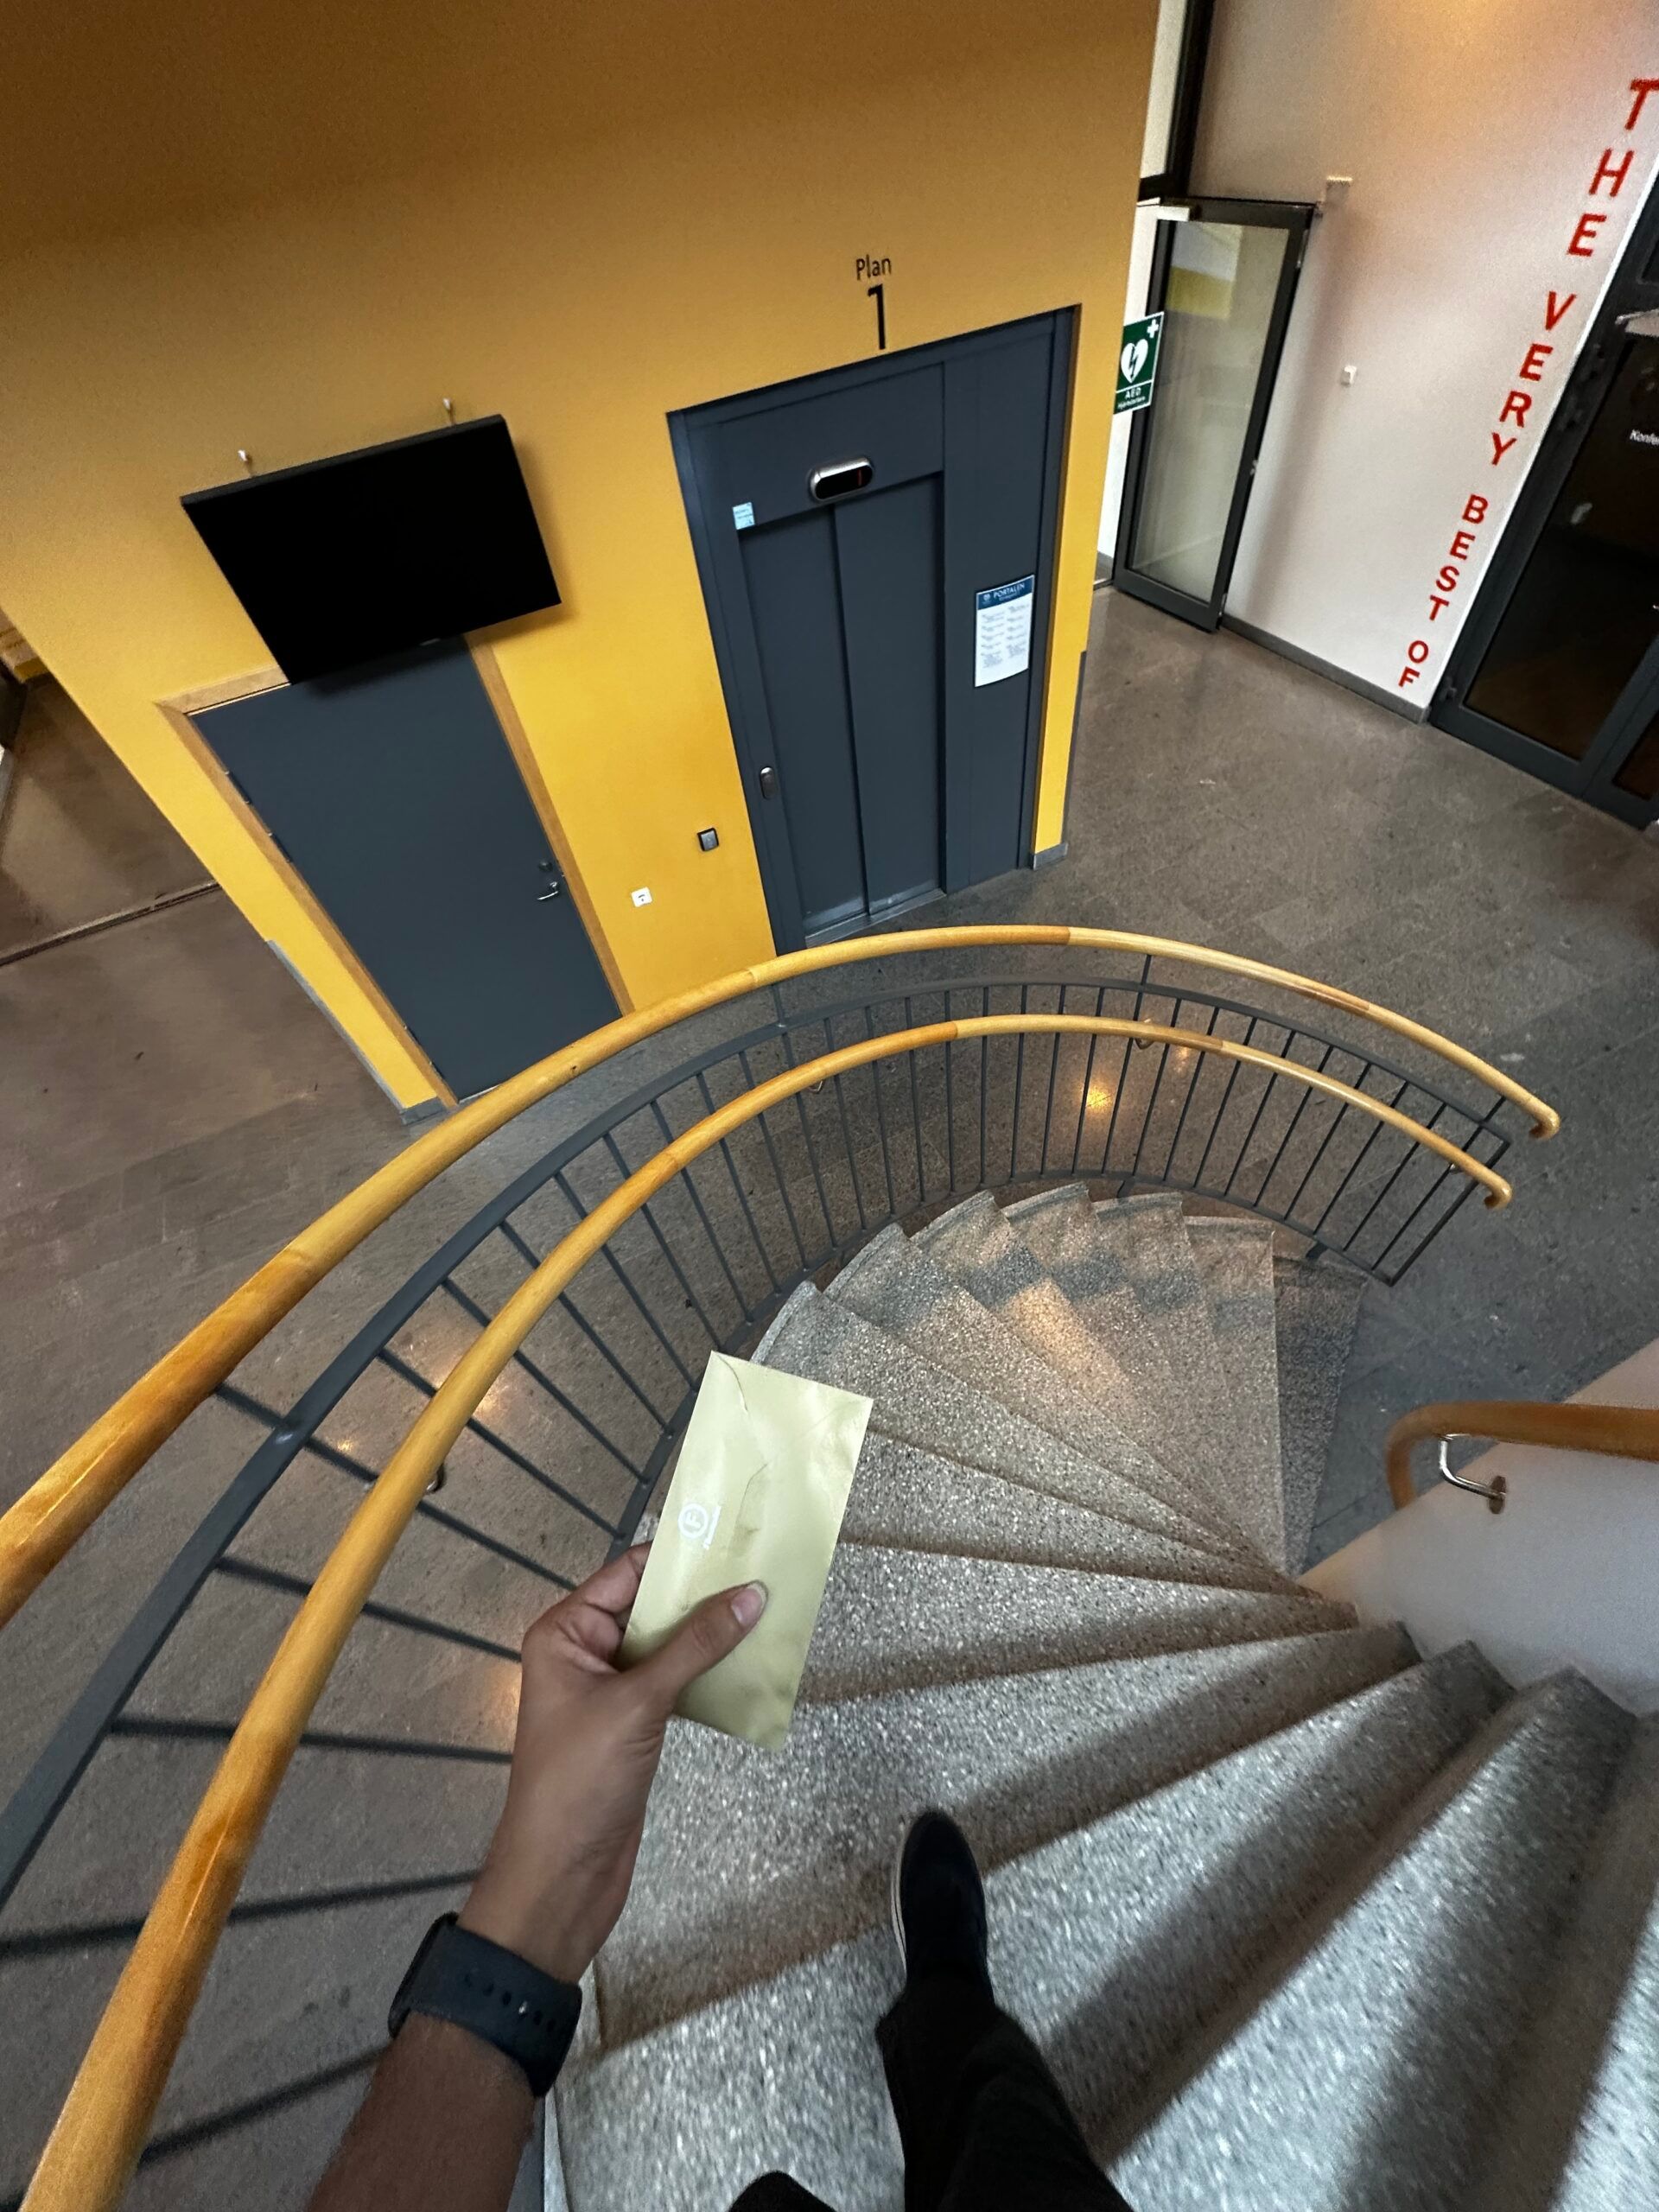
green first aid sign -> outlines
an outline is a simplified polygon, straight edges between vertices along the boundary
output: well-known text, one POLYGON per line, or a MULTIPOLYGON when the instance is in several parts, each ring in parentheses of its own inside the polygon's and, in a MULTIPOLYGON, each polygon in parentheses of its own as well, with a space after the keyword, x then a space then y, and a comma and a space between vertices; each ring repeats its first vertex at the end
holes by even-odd
POLYGON ((1164 315, 1158 314, 1124 325, 1119 362, 1114 413, 1131 411, 1146 407, 1152 398, 1164 315))

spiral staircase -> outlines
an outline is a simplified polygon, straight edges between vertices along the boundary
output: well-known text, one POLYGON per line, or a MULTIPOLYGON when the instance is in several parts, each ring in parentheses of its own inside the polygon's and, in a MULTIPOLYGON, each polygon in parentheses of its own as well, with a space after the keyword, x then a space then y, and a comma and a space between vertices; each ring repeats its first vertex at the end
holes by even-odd
POLYGON ((1571 1673, 1514 1693, 1471 1648, 1430 1657, 1299 1583, 1361 1295, 1398 1281, 1473 1194, 1507 1204, 1508 1125, 1555 1118, 1505 1074, 1388 1009, 1224 952, 1113 932, 1052 928, 915 932, 790 957, 616 1025, 460 1110, 316 1223, 155 1368, 0 1521, 0 1610, 17 1719, 0 1833, 5 2188, 44 2208, 302 2203, 378 2047, 387 1994, 422 1926, 463 1891, 498 1805, 523 1627, 554 1595, 633 1535, 670 1466, 712 1345, 866 1393, 874 1408, 789 1745, 772 1755, 675 1724, 629 1908, 603 1955, 546 2138, 546 2202, 725 2207, 757 2171, 781 2165, 847 2212, 900 2202, 868 2028, 895 1987, 881 1884, 899 1821, 927 1800, 957 1811, 988 1867, 998 1988, 1043 2041, 1099 2155, 1136 2207, 1629 2206, 1659 2202, 1659 1738, 1571 1673))

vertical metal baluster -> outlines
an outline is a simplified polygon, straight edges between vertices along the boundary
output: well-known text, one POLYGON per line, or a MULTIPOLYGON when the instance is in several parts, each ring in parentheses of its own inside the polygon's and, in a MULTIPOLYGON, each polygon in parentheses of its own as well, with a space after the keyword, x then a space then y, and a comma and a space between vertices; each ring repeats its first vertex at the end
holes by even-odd
MULTIPOLYGON (((1042 1148, 1038 1172, 1040 1177, 1047 1173, 1047 1160, 1052 1121, 1054 1098, 1057 1082, 1058 1054, 1062 1040, 1061 1032, 1053 1033, 1050 1071, 1045 1107, 1042 1135, 1042 1148)), ((1061 982, 1057 1014, 1063 1016, 1066 1010, 1066 984, 1061 982)))
MULTIPOLYGON (((1126 1037, 1122 1041, 1116 1089, 1102 1155, 1100 1176, 1106 1179, 1108 1160, 1124 1094, 1128 1086, 1127 1081, 1133 1048, 1133 1039, 1126 1037)), ((1141 1019, 1151 963, 1151 955, 1143 956, 1131 1020, 1141 1019)))
MULTIPOLYGON (((607 1343, 575 1304, 568 1292, 560 1294, 556 1303, 597 1351, 645 1410, 660 1427, 666 1424, 671 1416, 660 1411, 626 1369, 607 1343)), ((537 1255, 507 1218, 499 1224, 502 1232, 518 1250, 532 1272, 542 1263, 543 1255, 537 1255)))
POLYGON ((1386 1258, 1450 1179, 1461 1172, 1447 1163, 1419 1203, 1380 1250, 1372 1264, 1382 1279, 1390 1284, 1397 1282, 1450 1218, 1478 1186, 1472 1179, 1465 1177, 1463 1187, 1454 1203, 1437 1219, 1432 1222, 1413 1249, 1391 1271, 1385 1269, 1386 1258))
MULTIPOLYGON (((1465 1178, 1464 1186, 1453 1202, 1429 1228, 1411 1252, 1383 1279, 1392 1283, 1398 1281, 1469 1199, 1478 1186, 1472 1179, 1465 1178)), ((1494 1126, 1494 1119, 1505 1102, 1498 1095, 1484 1116, 1474 1124, 1462 1148, 1478 1159, 1482 1155, 1475 1150, 1477 1139, 1484 1133, 1494 1141, 1496 1149, 1489 1154, 1484 1164, 1494 1166, 1508 1150, 1508 1142, 1494 1126)), ((1455 1172, 1448 1166, 1446 1173, 1455 1172)))
MULTIPOLYGON (((1385 1133, 1389 1125, 1378 1121, 1374 1122, 1365 1142, 1344 1174, 1337 1189, 1308 1233, 1316 1239, 1319 1237, 1328 1217, 1357 1173, 1372 1147, 1385 1133)), ((1400 1100, 1410 1086, 1409 1079, 1400 1082, 1386 1102, 1391 1108, 1397 1108, 1400 1100)))
MULTIPOLYGON (((944 1050, 948 1186, 950 1192, 954 1193, 957 1188, 956 1143, 954 1122, 953 1039, 947 1039, 944 1050)), ((944 1020, 948 1025, 952 1017, 951 995, 948 988, 944 995, 944 1020)))
MULTIPOLYGON (((1253 1204, 1260 1205, 1267 1188, 1277 1170, 1310 1103, 1317 1094, 1310 1086, 1305 1086, 1297 1107, 1275 1152, 1272 1163, 1258 1186, 1253 1204)), ((1317 1072, 1324 1072, 1337 1047, 1332 1045, 1325 1047, 1315 1066, 1317 1072)))
MULTIPOLYGON (((1344 1102, 1335 1102, 1336 1112, 1305 1173, 1283 1209, 1287 1222, 1292 1218, 1308 1184, 1318 1169, 1338 1128, 1355 1109, 1351 1109, 1344 1102)), ((1375 1063, 1367 1061, 1351 1087, 1363 1090, 1365 1080, 1374 1070, 1375 1063)))
MULTIPOLYGON (((1077 1169, 1096 1058, 1101 1039, 1100 1033, 1096 1032, 1091 1039, 1084 1072, 1073 1152, 1069 1173, 1076 1175, 1077 1169)), ((1094 1017, 1096 1020, 1102 1017, 1105 988, 1103 982, 1097 989, 1094 1017)))
MULTIPOLYGON (((1138 1175, 1141 1159, 1152 1127, 1154 1116, 1172 1051, 1185 1048, 1173 1047, 1166 1042, 1160 1046, 1158 1070, 1147 1105, 1129 1173, 1131 1181, 1138 1175)), ((1171 1020, 1166 1026, 1176 1028, 1180 1027, 1179 1016, 1185 1002, 1184 997, 1178 994, 1174 995, 1171 1020)))
MULTIPOLYGON (((680 1179, 713 1251, 731 1287, 740 1312, 747 1319, 749 1315, 748 1303, 740 1287, 720 1241, 716 1236, 692 1178, 690 1168, 681 1170, 680 1179)), ((658 1098, 651 1101, 651 1110, 657 1122, 665 1145, 672 1142, 672 1132, 658 1098)))
MULTIPOLYGON (((838 1071, 833 1078, 840 1123, 849 1175, 861 1230, 868 1230, 868 1222, 851 1136, 842 1075, 838 1071)), ((833 1039, 828 1016, 823 1020, 826 1053, 833 1049, 833 1039)))
MULTIPOLYGON (((1344 1249, 1351 1249, 1409 1163, 1421 1155, 1423 1149, 1415 1139, 1408 1139, 1406 1150, 1370 1207, 1344 1240, 1344 1249)), ((1434 1131, 1450 1102, 1442 1101, 1428 1121, 1421 1125, 1427 1130, 1434 1131)), ((1385 1251, 1395 1239, 1390 1236, 1382 1249, 1385 1251)))
MULTIPOLYGON (((612 1240, 607 1239, 596 1253, 608 1266, 669 1357, 688 1384, 693 1382, 693 1376, 665 1335, 626 1272, 612 1250, 612 1240)), ((556 1171, 553 1179, 580 1221, 586 1218, 588 1211, 575 1193, 563 1171, 556 1171)))
MULTIPOLYGON (((988 1170, 987 1152, 987 1124, 988 1052, 989 1039, 982 1033, 980 1043, 979 1118, 979 1187, 985 1187, 988 1170)), ((989 985, 982 986, 982 1018, 988 1018, 990 1001, 989 985)))
MULTIPOLYGON (((827 1242, 819 1263, 834 1251, 836 1243, 836 1230, 829 1206, 817 1147, 804 1109, 803 1095, 797 1091, 795 1101, 804 1141, 809 1157, 818 1201, 823 1218, 827 1242)), ((773 985, 772 995, 779 1019, 780 1033, 789 1066, 792 1069, 798 1064, 794 1054, 791 1033, 783 1027, 783 1013, 780 990, 773 985)))
MULTIPOLYGON (((889 1219, 897 1219, 897 1211, 893 1179, 889 1135, 880 1083, 879 1060, 872 1060, 869 1065, 874 1095, 880 1142, 885 1185, 887 1189, 889 1219)), ((864 1011, 867 1036, 873 1041, 876 1035, 871 1007, 867 1002, 864 1011)))
MULTIPOLYGON (((1172 1141, 1166 1157, 1163 1173, 1166 1180, 1170 1179, 1175 1157, 1198 1085, 1208 1063, 1209 1056, 1194 1050, 1195 1065, 1172 1141)), ((1213 1035, 1219 1009, 1212 1007, 1203 1033, 1207 1037, 1213 1035)))
MULTIPOLYGON (((754 1123, 759 1126, 803 1270, 807 1267, 804 1242, 779 1160, 774 1142, 764 1111, 754 1116, 754 1123)), ((738 1054, 747 1087, 752 1090, 757 1087, 746 1049, 738 1054)))
MULTIPOLYGON (((781 1284, 755 1220, 731 1152, 728 1140, 723 1137, 718 1141, 718 1147, 725 1163, 736 1197, 758 1254, 774 1292, 781 1290, 781 1284)), ((696 1077, 707 1114, 712 1115, 715 1109, 705 1074, 700 1070, 696 1077)))
MULTIPOLYGON (((1026 1034, 1020 1033, 1018 1041, 1009 1157, 1009 1181, 1015 1180, 1024 1065, 1027 1043, 1026 1034)), ((1029 1011, 1029 985, 1021 984, 1020 1011, 1023 1015, 1029 1011)))
MULTIPOLYGON (((718 1347, 722 1340, 671 1246, 658 1221, 650 1201, 645 1202, 638 1211, 714 1346, 718 1347)), ((612 1132, 607 1132, 602 1140, 624 1181, 632 1173, 612 1132)))
MULTIPOLYGON (((916 1061, 916 1052, 913 1048, 906 1052, 918 1187, 918 1203, 925 1200, 926 1196, 925 1177, 916 1061)), ((915 1026, 912 995, 905 996, 905 1026, 907 1031, 915 1026)))
MULTIPOLYGON (((531 1379, 557 1406, 638 1481, 643 1471, 520 1347, 512 1354, 510 1363, 531 1379)), ((589 1508, 582 1507, 563 1486, 515 1447, 499 1438, 474 1416, 468 1427, 541 1482, 613 1535, 614 1527, 589 1508)), ((494 1317, 446 1274, 438 1286, 483 1332, 494 1317)), ((429 1397, 438 1388, 387 1347, 375 1356, 396 1374, 429 1397)))
MULTIPOLYGON (((1234 1086, 1245 1063, 1236 1061, 1231 1065, 1227 1082, 1213 1117, 1211 1129, 1195 1173, 1194 1187, 1202 1189, 1211 1154, 1217 1137, 1234 1086)), ((1252 1043, 1260 1017, 1251 1016, 1241 1043, 1248 1047, 1252 1043)))
MULTIPOLYGON (((1269 1098, 1273 1095, 1281 1078, 1278 1071, 1266 1075, 1262 1093, 1224 1187, 1224 1194, 1230 1196, 1269 1098)), ((1300 1033, 1286 1027, 1284 1045, 1276 1057, 1287 1062, 1290 1046, 1300 1033)))

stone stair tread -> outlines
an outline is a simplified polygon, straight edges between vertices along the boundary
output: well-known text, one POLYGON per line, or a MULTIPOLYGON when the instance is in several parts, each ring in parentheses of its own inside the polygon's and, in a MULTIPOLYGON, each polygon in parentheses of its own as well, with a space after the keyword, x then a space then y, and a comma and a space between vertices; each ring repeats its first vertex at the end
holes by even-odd
POLYGON ((1573 1916, 1558 1947, 1550 1980, 1510 2074, 1497 2121, 1488 2130, 1489 2157, 1470 2212, 1614 2212, 1614 2208, 1659 2205, 1659 1719, 1639 1724, 1588 1859, 1573 1916))
POLYGON ((1129 1438, 1091 1399, 1084 1396, 894 1227, 879 1232, 836 1276, 826 1294, 909 1345, 961 1383, 969 1384, 1122 1477, 1187 1523, 1195 1519, 1230 1549, 1248 1547, 1238 1523, 1217 1515, 1182 1478, 1129 1438))
POLYGON ((1014 1332, 1043 1359, 1103 1409, 1126 1435, 1138 1440, 1151 1424, 1133 1382, 1112 1349, 1077 1313, 1059 1286, 988 1192, 979 1192, 938 1217, 912 1240, 962 1287, 1014 1332))
POLYGON ((1629 1733, 1630 1718, 1578 1677, 1566 1675, 1522 1692, 1445 1771, 1408 1822, 1294 1937, 1289 1949, 1244 1980, 1223 2019, 1179 2058, 1179 2084, 1160 2083, 1152 2118, 1116 2164, 1116 2177, 1132 2201, 1176 2212, 1186 2207, 1297 2205, 1315 2212, 1352 2207, 1360 2175, 1366 2202, 1423 2205, 1462 2202, 1514 2033, 1567 1912, 1588 1834, 1594 1828, 1629 1733))
POLYGON ((1287 1565, 1292 1573, 1300 1573, 1306 1560, 1337 1419, 1344 1370, 1356 1331, 1366 1279, 1353 1267, 1279 1256, 1274 1265, 1280 1395, 1282 1485, 1287 1565))
POLYGON ((840 1531, 843 1539, 858 1542, 1236 1588, 1290 1592, 1298 1586, 1262 1562, 1242 1557, 1220 1558, 978 1469, 965 1466, 871 1429, 867 1434, 840 1531))
MULTIPOLYGON (((1233 1955, 1253 1958, 1327 1878, 1333 1853, 1358 1852, 1425 1781, 1495 1693, 1479 1663, 1452 1653, 1383 1681, 989 1873, 994 1974, 1005 2003, 1029 2013, 1049 1988, 1064 2016, 1033 2024, 1052 2062, 1065 2070, 1068 2043, 1083 2055, 1118 2032, 1127 2079, 1147 2070, 1134 1995, 1162 1992, 1165 2005, 1216 2003, 1225 1975, 1188 1993, 1159 1967, 1196 1871, 1232 1931, 1233 1955)), ((872 2029, 900 1986, 891 1932, 877 1927, 611 2051, 588 2030, 556 2085, 561 2185, 570 2212, 591 2212, 620 2202, 672 2203, 684 2212, 723 2212, 759 2172, 781 2168, 843 2212, 898 2212, 903 2188, 872 2029)), ((1164 2041, 1179 2027, 1165 2012, 1156 2023, 1164 2041)))
POLYGON ((1327 1640, 1295 1637, 906 1691, 800 1709, 784 1749, 771 1754, 690 1722, 673 1722, 653 1793, 630 1904, 599 1961, 597 1978, 603 2041, 609 2049, 876 1923, 886 1910, 893 1837, 920 1804, 944 1806, 971 1829, 982 1868, 988 1871, 1414 1662, 1409 1639, 1393 1627, 1343 1630, 1327 1640))
POLYGON ((1233 1440, 1232 1471, 1237 1516, 1260 1553, 1282 1567, 1289 1565, 1281 1459, 1280 1395, 1271 1226, 1264 1222, 1225 1217, 1187 1216, 1185 1225, 1229 1392, 1233 1440))
POLYGON ((752 1355, 755 1361, 866 1395, 874 1402, 870 1429, 908 1443, 1173 1541, 1236 1560, 1239 1554, 1110 1470, 1102 1467, 1044 1428, 1011 1413, 1000 1401, 972 1389, 844 1304, 823 1295, 808 1283, 792 1293, 752 1355))
POLYGON ((838 1546, 803 1677, 802 1700, 823 1702, 887 1690, 1186 1649, 1206 1643, 1252 1641, 1352 1627, 1352 1611, 1300 1592, 1275 1594, 846 1542, 838 1546))
POLYGON ((1172 1193, 1154 1192, 1103 1202, 1095 1209, 1097 1222, 1122 1234, 1127 1273, 1136 1296, 1142 1327, 1158 1332, 1179 1400, 1179 1420, 1190 1464, 1209 1479, 1212 1491, 1225 1503, 1230 1496, 1230 1418, 1226 1379, 1179 1198, 1172 1193))
POLYGON ((1204 1461, 1204 1428, 1190 1402, 1190 1386, 1175 1368, 1160 1328, 1149 1321, 1135 1285, 1134 1223, 1119 1205, 1092 1205, 1080 1184, 1022 1200, 1005 1209, 1005 1217, 1046 1268, 1084 1322, 1108 1345, 1132 1380, 1146 1424, 1138 1440, 1179 1468, 1196 1492, 1205 1497, 1212 1517, 1227 1522, 1223 1485, 1204 1461))

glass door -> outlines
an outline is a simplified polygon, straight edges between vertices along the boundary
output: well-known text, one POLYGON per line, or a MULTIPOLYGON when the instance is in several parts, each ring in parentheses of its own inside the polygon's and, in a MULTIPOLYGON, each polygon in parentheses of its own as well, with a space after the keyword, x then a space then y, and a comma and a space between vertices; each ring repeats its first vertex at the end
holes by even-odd
POLYGON ((1146 312, 1163 315, 1160 353, 1152 404, 1134 416, 1113 573, 1114 586, 1211 630, 1218 625, 1232 569, 1313 212, 1306 204, 1205 200, 1191 202, 1184 219, 1160 220, 1146 312))
POLYGON ((1592 330, 1431 709, 1433 721, 1560 787, 1637 823, 1659 814, 1659 207, 1643 218, 1592 330))

